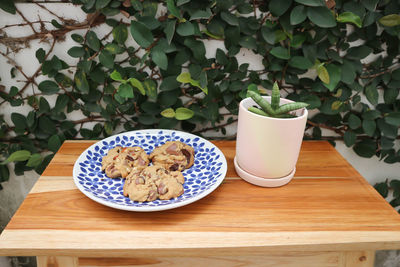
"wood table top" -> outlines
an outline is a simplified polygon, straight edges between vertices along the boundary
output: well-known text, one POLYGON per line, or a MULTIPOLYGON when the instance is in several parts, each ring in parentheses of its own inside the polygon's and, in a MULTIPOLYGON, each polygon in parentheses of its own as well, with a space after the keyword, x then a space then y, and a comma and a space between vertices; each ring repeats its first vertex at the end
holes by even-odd
POLYGON ((264 188, 252 185, 239 178, 234 169, 235 141, 212 141, 223 151, 228 163, 228 170, 225 180, 216 190, 204 198, 186 206, 170 210, 145 213, 117 210, 97 203, 88 198, 76 188, 72 176, 73 165, 80 154, 96 141, 66 141, 57 153, 0 236, 0 255, 38 255, 111 256, 128 256, 132 251, 144 253, 181 253, 185 251, 225 249, 278 251, 283 250, 300 251, 333 250, 400 249, 400 216, 328 142, 320 141, 309 141, 303 142, 294 179, 287 185, 277 188, 264 188))

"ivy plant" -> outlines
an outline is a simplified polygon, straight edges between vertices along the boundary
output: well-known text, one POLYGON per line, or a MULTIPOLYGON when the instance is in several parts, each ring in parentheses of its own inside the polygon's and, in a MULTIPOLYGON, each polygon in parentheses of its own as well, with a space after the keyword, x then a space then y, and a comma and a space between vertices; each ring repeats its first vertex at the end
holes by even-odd
MULTIPOLYGON (((0 181, 7 181, 11 167, 18 176, 29 170, 42 172, 65 139, 100 139, 119 132, 148 128, 173 128, 200 134, 207 132, 225 134, 227 126, 236 122, 239 102, 246 97, 247 86, 254 84, 268 93, 272 88, 272 81, 276 81, 288 99, 309 104, 307 108, 314 111, 308 121, 305 139, 342 140, 361 157, 377 157, 387 163, 400 163, 398 131, 400 124, 400 102, 399 98, 400 76, 399 61, 400 5, 398 1, 382 0, 355 1, 289 0, 252 1, 246 0, 145 0, 71 0, 88 14, 86 22, 79 22, 58 17, 51 21, 52 28, 41 27, 41 32, 35 31, 24 39, 7 37, 4 32, 11 25, 5 25, 0 32, 0 42, 8 48, 0 54, 11 63, 10 77, 24 77, 23 85, 0 89, 1 105, 10 107, 10 120, 0 115, 0 181), (33 75, 29 75, 12 58, 11 54, 34 39, 49 42, 51 48, 41 48, 36 51, 37 62, 40 67, 33 75), (239 63, 237 56, 248 49, 262 59, 262 69, 251 69, 248 63, 239 63), (71 38, 75 44, 65 52, 53 53, 55 46, 65 38, 71 38), (105 24, 110 28, 109 33, 100 34, 96 27, 105 24), (71 66, 61 59, 67 56, 74 58, 77 63, 71 66), (210 42, 217 42, 219 49, 208 51, 210 42), (20 114, 12 108, 22 106, 29 112, 20 114), (321 135, 322 129, 331 131, 332 135, 321 135), (32 87, 35 93, 29 93, 26 89, 32 87), (80 119, 70 115, 79 113, 80 119), (115 19, 121 14, 125 19, 115 19)), ((5 0, 0 3, 1 10, 14 14, 19 10, 11 0, 5 0)), ((24 18, 26 26, 35 23, 24 18)))

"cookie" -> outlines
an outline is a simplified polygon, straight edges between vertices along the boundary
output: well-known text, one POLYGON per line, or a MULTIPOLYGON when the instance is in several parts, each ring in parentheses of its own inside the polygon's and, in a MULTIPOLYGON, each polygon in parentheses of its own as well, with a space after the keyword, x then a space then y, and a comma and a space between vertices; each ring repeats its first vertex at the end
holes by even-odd
POLYGON ((123 189, 123 195, 133 200, 141 202, 148 201, 152 201, 158 198, 164 200, 166 200, 177 197, 183 194, 184 190, 183 185, 184 181, 184 177, 182 173, 178 171, 169 171, 162 167, 157 165, 151 165, 140 171, 131 172, 127 177, 123 189))
POLYGON ((150 155, 149 158, 154 165, 159 165, 170 171, 182 171, 189 168, 193 165, 194 161, 194 149, 190 146, 181 142, 177 141, 169 141, 164 144, 158 147, 156 147, 150 155))
POLYGON ((144 150, 140 147, 124 147, 124 148, 117 146, 109 151, 106 156, 103 157, 102 162, 102 170, 105 171, 106 175, 111 178, 115 178, 119 177, 126 178, 130 172, 136 169, 141 170, 145 168, 150 163, 148 156, 144 150))

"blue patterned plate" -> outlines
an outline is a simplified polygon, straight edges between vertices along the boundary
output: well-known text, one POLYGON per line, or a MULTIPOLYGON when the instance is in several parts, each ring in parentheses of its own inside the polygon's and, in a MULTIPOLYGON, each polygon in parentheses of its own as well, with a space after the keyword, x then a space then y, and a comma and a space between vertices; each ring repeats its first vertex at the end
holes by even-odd
POLYGON ((204 139, 194 135, 180 131, 151 129, 149 130, 143 130, 127 132, 109 137, 98 142, 91 146, 82 153, 75 163, 73 171, 73 177, 76 185, 86 196, 95 201, 104 205, 118 209, 144 212, 165 210, 175 208, 189 204, 198 200, 206 196, 216 189, 221 183, 225 177, 227 170, 227 163, 223 154, 215 145, 204 139), (193 147, 195 151, 195 157, 194 166, 182 172, 185 177, 184 190, 184 194, 176 198, 168 200, 157 200, 150 202, 139 202, 133 201, 123 195, 123 188, 124 180, 120 178, 114 179, 109 178, 101 170, 101 165, 102 157, 106 155, 109 150, 117 145, 122 146, 141 146, 149 155, 154 148, 163 144, 168 141, 181 141, 193 147))

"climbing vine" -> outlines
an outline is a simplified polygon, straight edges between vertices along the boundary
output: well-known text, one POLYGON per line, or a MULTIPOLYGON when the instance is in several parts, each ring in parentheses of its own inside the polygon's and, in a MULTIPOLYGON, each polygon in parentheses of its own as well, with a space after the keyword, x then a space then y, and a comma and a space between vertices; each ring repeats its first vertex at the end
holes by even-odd
POLYGON ((305 139, 342 140, 361 157, 377 157, 388 163, 400 162, 398 131, 400 124, 399 97, 400 78, 399 59, 400 1, 378 0, 353 1, 295 0, 248 1, 242 0, 169 0, 165 1, 145 0, 73 0, 87 15, 84 22, 63 18, 47 8, 44 3, 32 3, 54 15, 52 21, 29 20, 11 0, 2 0, 0 4, 1 9, 21 18, 21 24, 0 25, 0 54, 10 65, 10 79, 19 79, 18 86, 0 86, 0 108, 12 111, 8 119, 8 114, 0 114, 0 181, 8 180, 10 167, 18 176, 31 169, 41 174, 65 139, 99 139, 119 132, 148 128, 175 128, 201 135, 226 135, 226 129, 237 121, 238 105, 250 83, 257 84, 261 93, 268 93, 275 80, 288 99, 309 103, 313 115, 308 119, 305 139), (48 44, 36 51, 37 69, 31 76, 13 56, 35 40, 48 44), (259 55, 263 68, 254 70, 248 63, 239 64, 237 57, 244 52, 259 55), (22 26, 29 27, 32 32, 22 37, 11 37, 8 30, 22 26), (67 39, 75 42, 63 55, 54 53, 55 47, 67 39), (219 48, 209 53, 209 42, 217 42, 219 48), (72 65, 62 60, 67 55, 77 63, 72 65), (26 113, 13 111, 14 107, 25 107, 26 113), (110 30, 106 32, 98 30, 101 25, 110 30))

